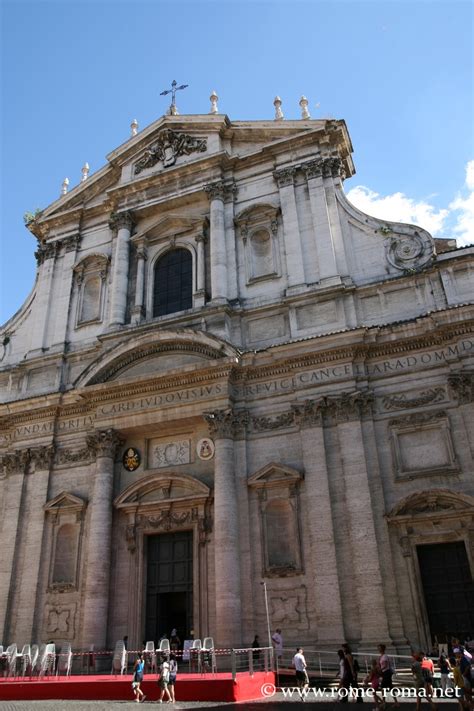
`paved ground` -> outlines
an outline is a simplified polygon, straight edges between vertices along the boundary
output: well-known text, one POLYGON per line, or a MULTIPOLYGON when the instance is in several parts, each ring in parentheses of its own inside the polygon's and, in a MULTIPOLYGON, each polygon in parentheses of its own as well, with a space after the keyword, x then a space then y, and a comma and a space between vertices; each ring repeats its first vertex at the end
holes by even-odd
MULTIPOLYGON (((0 701, 0 711, 134 711, 138 706, 135 702, 113 701, 38 701, 34 702, 22 701, 0 701)), ((279 711, 286 708, 288 703, 295 703, 302 706, 302 702, 296 697, 289 699, 285 699, 282 694, 278 693, 270 699, 264 699, 258 702, 243 702, 239 704, 204 702, 177 702, 173 705, 159 705, 155 702, 145 702, 142 708, 171 708, 175 711, 183 711, 195 709, 211 709, 215 711, 243 711, 263 711, 262 705, 266 711, 279 711)), ((333 711, 341 705, 337 702, 323 700, 316 702, 309 699, 304 704, 305 708, 316 708, 320 711, 333 711)), ((458 707, 457 702, 438 700, 443 706, 443 711, 455 711, 458 707)), ((416 708, 414 703, 402 700, 403 706, 403 711, 412 711, 416 708)), ((365 704, 367 711, 372 711, 374 705, 369 702, 365 704)), ((426 702, 421 708, 429 708, 426 702)), ((391 704, 387 708, 392 709, 391 704)), ((355 707, 351 703, 351 708, 355 707)))

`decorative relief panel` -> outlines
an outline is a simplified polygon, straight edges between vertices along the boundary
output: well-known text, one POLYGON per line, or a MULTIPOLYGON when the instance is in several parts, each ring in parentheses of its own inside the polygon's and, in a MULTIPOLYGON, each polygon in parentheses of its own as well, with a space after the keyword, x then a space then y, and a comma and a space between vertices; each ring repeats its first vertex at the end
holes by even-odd
POLYGON ((394 410, 413 408, 420 407, 429 404, 441 402, 446 399, 446 392, 444 387, 440 386, 421 391, 417 396, 409 398, 406 394, 396 395, 391 395, 383 398, 382 403, 384 409, 389 411, 394 410))
POLYGON ((44 625, 45 637, 59 639, 73 639, 75 635, 76 604, 73 602, 65 604, 47 604, 45 607, 45 612, 44 625))
POLYGON ((419 413, 403 418, 398 418, 390 422, 392 447, 394 456, 396 479, 401 480, 409 479, 419 476, 427 476, 453 474, 458 472, 458 465, 456 460, 448 417, 444 411, 432 413, 419 413))
POLYGON ((135 165, 134 172, 137 175, 144 170, 162 162, 164 168, 174 165, 178 157, 182 155, 189 155, 196 152, 203 152, 207 150, 207 138, 200 139, 185 133, 179 133, 169 129, 164 129, 160 133, 156 142, 146 150, 142 158, 139 159, 135 165))
POLYGON ((269 592, 270 611, 271 619, 274 625, 293 629, 302 630, 308 629, 309 625, 307 610, 307 593, 306 586, 303 585, 291 590, 278 592, 269 592))
POLYGON ((189 439, 184 440, 179 440, 163 442, 163 440, 150 440, 148 443, 148 468, 158 468, 182 465, 187 464, 191 462, 191 443, 189 439))

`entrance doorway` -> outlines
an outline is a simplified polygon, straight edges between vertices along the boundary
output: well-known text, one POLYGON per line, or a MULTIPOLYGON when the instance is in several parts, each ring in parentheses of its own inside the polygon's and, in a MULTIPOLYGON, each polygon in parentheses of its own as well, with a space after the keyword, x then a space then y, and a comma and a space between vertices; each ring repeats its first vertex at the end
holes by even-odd
POLYGON ((423 545, 417 546, 419 565, 432 642, 434 641, 434 636, 451 635, 463 640, 474 630, 474 586, 464 541, 450 543, 423 545))
POLYGON ((181 641, 188 638, 193 625, 192 609, 193 587, 193 535, 191 530, 169 534, 148 536, 147 547, 146 623, 145 628, 146 641, 158 641, 163 634, 169 639, 172 628, 176 628, 181 641))

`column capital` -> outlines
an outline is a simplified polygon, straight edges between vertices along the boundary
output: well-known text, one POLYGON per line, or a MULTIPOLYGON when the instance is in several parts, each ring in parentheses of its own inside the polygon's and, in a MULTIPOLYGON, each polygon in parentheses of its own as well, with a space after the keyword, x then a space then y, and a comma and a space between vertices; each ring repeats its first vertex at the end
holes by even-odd
POLYGON ((53 258, 54 259, 57 255, 59 243, 57 242, 50 242, 50 243, 39 244, 37 251, 35 253, 35 257, 37 261, 37 265, 40 266, 45 260, 53 258))
POLYGON ((109 227, 112 231, 116 232, 121 229, 125 228, 131 231, 134 224, 134 220, 131 211, 116 212, 111 213, 109 220, 109 227))
POLYGON ((250 420, 249 414, 247 410, 236 411, 232 409, 223 410, 216 410, 203 413, 204 418, 208 424, 210 435, 216 438, 232 438, 241 431, 245 429, 250 420))
POLYGON ((54 444, 50 444, 50 445, 34 447, 29 450, 30 456, 30 460, 35 464, 35 470, 44 470, 49 471, 51 468, 56 449, 54 444))
POLYGON ((111 429, 105 430, 97 430, 87 436, 87 444, 90 451, 97 457, 105 457, 114 458, 115 454, 116 448, 122 444, 124 440, 115 430, 111 429))
POLYGON ((24 449, 22 450, 15 450, 12 452, 7 452, 2 455, 0 461, 1 466, 3 466, 6 474, 9 475, 23 472, 24 473, 30 462, 30 449, 24 449))
POLYGON ((71 252, 76 251, 80 245, 82 238, 81 233, 77 233, 61 240, 61 244, 65 247, 65 252, 71 252))
POLYGON ((363 391, 344 392, 337 396, 331 396, 324 398, 324 404, 326 413, 331 416, 339 423, 360 419, 361 416, 370 414, 372 410, 372 405, 375 399, 373 393, 368 390, 363 391))
POLYGON ((202 233, 195 236, 195 242, 199 244, 200 243, 206 244, 208 240, 206 236, 206 235, 202 234, 202 233))
POLYGON ((148 257, 146 247, 142 245, 138 246, 137 244, 136 251, 136 255, 138 260, 142 260, 146 261, 148 257))
POLYGON ((291 405, 292 411, 294 414, 295 423, 300 426, 301 429, 305 428, 322 426, 323 422, 323 417, 324 405, 322 400, 306 400, 301 403, 295 403, 291 405))
POLYGON ((457 373, 451 373, 448 377, 448 383, 454 392, 460 404, 466 404, 474 401, 474 372, 459 372, 457 373))
POLYGON ((306 162, 301 165, 301 168, 304 173, 307 180, 320 177, 328 178, 331 177, 345 177, 342 161, 339 156, 330 156, 328 157, 322 157, 306 162))
POLYGON ((279 188, 292 185, 294 184, 294 180, 297 170, 297 166, 292 166, 281 169, 276 170, 273 172, 273 176, 277 183, 279 188))
POLYGON ((224 181, 220 180, 215 182, 204 185, 204 190, 208 196, 211 201, 217 199, 224 201, 224 194, 225 190, 224 181))

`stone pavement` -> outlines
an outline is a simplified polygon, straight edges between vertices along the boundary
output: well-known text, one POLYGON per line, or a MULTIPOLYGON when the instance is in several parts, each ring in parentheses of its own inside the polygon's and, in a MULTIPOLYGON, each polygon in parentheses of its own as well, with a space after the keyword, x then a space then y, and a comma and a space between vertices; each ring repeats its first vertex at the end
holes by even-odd
MULTIPOLYGON (((136 702, 116 701, 0 701, 0 711, 134 711, 137 707, 136 702)), ((295 703, 302 706, 302 702, 296 697, 286 700, 280 692, 270 699, 264 699, 260 701, 235 703, 209 702, 178 702, 173 705, 166 705, 155 702, 145 702, 144 707, 149 708, 171 708, 175 711, 185 711, 195 709, 211 709, 215 711, 243 711, 261 711, 261 707, 265 704, 265 711, 279 711, 285 708, 287 704, 295 703)), ((340 704, 330 700, 313 701, 309 700, 304 703, 305 708, 316 708, 320 711, 333 711, 340 704)), ((458 703, 438 698, 437 703, 443 704, 443 711, 456 711, 458 703)), ((400 699, 405 711, 414 711, 416 703, 400 699)), ((366 703, 367 710, 372 711, 373 703, 366 703)), ((388 708, 392 708, 391 703, 388 708)))

